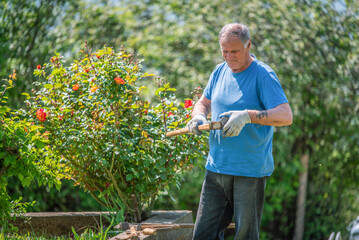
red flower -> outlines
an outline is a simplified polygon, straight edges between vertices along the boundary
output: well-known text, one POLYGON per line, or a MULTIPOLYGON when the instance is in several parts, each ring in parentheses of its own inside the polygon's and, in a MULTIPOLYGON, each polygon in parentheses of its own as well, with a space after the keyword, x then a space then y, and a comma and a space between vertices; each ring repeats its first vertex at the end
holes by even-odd
POLYGON ((77 91, 79 89, 79 85, 78 84, 74 84, 76 85, 73 85, 72 89, 75 91, 77 91))
POLYGON ((193 106, 193 104, 192 100, 185 100, 184 108, 188 108, 192 106, 193 106))
POLYGON ((84 70, 87 74, 89 71, 89 69, 87 68, 84 70))
POLYGON ((61 115, 60 117, 59 115, 59 120, 62 121, 64 116, 65 115, 61 115))
POLYGON ((188 114, 187 113, 186 118, 189 118, 190 116, 190 114, 188 114))
POLYGON ((171 111, 170 113, 169 111, 168 116, 170 116, 174 115, 171 111))
POLYGON ((37 109, 36 116, 37 114, 37 119, 42 122, 44 122, 46 119, 46 112, 45 114, 44 109, 39 109, 38 111, 37 109))
POLYGON ((41 69, 41 65, 37 65, 37 69, 41 69))
POLYGON ((146 114, 148 114, 148 110, 144 110, 144 114, 148 115, 146 114))
POLYGON ((96 55, 96 56, 99 60, 101 57, 100 55, 96 55))
POLYGON ((122 85, 126 83, 125 82, 122 78, 117 77, 113 79, 117 82, 115 83, 117 83, 122 85))
POLYGON ((106 188, 109 188, 110 186, 110 182, 106 182, 106 188))

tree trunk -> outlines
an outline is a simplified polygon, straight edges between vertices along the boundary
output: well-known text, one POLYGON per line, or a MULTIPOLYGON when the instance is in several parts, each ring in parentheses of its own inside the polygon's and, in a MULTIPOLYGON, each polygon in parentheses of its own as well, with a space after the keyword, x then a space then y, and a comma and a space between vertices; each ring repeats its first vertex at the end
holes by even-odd
POLYGON ((306 198, 307 190, 308 174, 309 158, 309 154, 305 153, 306 154, 301 155, 300 160, 303 170, 300 174, 299 177, 300 185, 298 190, 297 201, 296 219, 295 224, 295 230, 293 238, 293 240, 302 240, 303 238, 304 229, 305 221, 305 212, 306 198))

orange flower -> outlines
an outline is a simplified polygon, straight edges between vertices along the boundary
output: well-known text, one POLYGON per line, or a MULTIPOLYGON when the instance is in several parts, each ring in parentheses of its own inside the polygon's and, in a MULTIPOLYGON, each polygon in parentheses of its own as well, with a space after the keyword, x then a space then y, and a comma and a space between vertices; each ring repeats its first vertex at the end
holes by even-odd
POLYGON ((76 85, 73 85, 72 89, 75 91, 77 91, 79 89, 79 85, 78 84, 74 84, 76 85))
POLYGON ((122 78, 118 77, 114 78, 114 79, 116 82, 117 83, 122 85, 126 83, 125 82, 122 78))
POLYGON ((41 65, 37 65, 37 69, 41 69, 41 65))
POLYGON ((46 119, 46 112, 45 114, 44 109, 40 108, 42 109, 37 110, 36 115, 37 115, 37 119, 42 122, 44 122, 46 119))
POLYGON ((95 92, 98 88, 97 86, 92 86, 90 89, 91 92, 95 92))

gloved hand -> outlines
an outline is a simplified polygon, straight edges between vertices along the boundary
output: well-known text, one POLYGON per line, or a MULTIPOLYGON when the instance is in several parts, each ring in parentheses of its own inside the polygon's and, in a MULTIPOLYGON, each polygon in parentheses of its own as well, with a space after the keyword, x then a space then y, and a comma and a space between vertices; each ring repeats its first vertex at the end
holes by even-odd
POLYGON ((198 125, 204 124, 208 123, 207 122, 206 118, 204 114, 197 114, 192 118, 190 122, 188 122, 187 127, 191 133, 198 135, 201 132, 198 129, 198 125))
POLYGON ((229 118, 222 130, 222 134, 221 134, 224 138, 238 136, 242 129, 246 123, 251 123, 251 119, 246 109, 242 111, 230 111, 223 113, 219 116, 221 118, 225 116, 228 116, 229 118))

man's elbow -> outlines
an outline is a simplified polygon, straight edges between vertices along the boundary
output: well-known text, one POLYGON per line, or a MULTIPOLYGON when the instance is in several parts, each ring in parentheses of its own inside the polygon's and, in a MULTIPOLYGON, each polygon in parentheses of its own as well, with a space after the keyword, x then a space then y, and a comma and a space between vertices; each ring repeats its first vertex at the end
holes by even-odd
POLYGON ((286 116, 285 120, 286 118, 285 122, 285 126, 287 126, 292 125, 293 119, 293 115, 291 109, 289 109, 289 112, 288 110, 286 116))
POLYGON ((293 114, 291 109, 288 103, 281 105, 282 109, 282 117, 281 126, 287 126, 292 125, 293 119, 293 114))
POLYGON ((291 112, 290 115, 289 114, 287 121, 287 125, 286 123, 287 126, 292 125, 293 119, 293 115, 291 112))

